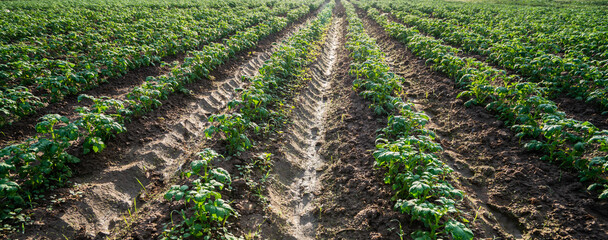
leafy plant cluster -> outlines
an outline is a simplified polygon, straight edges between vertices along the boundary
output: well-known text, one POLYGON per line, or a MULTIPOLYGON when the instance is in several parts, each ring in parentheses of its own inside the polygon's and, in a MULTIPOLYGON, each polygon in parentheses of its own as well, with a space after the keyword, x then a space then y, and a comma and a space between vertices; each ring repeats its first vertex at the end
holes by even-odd
POLYGON ((287 19, 280 17, 272 17, 265 22, 244 31, 239 32, 231 37, 224 40, 224 43, 213 43, 206 46, 200 51, 191 51, 189 55, 180 66, 175 66, 169 74, 156 77, 148 77, 142 85, 134 88, 131 92, 127 94, 127 98, 132 101, 130 105, 135 113, 145 113, 161 105, 161 100, 166 99, 169 95, 183 87, 183 85, 208 77, 209 73, 229 59, 233 57, 238 53, 246 49, 250 49, 256 45, 260 39, 284 28, 287 24, 287 19))
MULTIPOLYGON (((408 11, 397 11, 393 9, 394 15, 405 23, 446 42, 460 47, 465 51, 486 56, 491 61, 504 68, 512 70, 526 77, 526 81, 538 82, 549 90, 550 95, 555 96, 565 92, 579 99, 601 104, 603 110, 608 110, 608 96, 605 89, 608 84, 608 61, 589 60, 587 56, 575 57, 559 56, 559 51, 554 54, 547 46, 553 46, 551 42, 545 39, 531 39, 527 41, 510 35, 505 35, 502 29, 498 29, 486 26, 483 32, 486 36, 477 33, 467 27, 463 26, 456 19, 438 19, 423 17, 425 14, 419 11, 412 10, 408 11)), ((502 21, 510 21, 510 19, 502 19, 502 21)))
POLYGON ((29 37, 14 43, 0 46, 0 102, 4 103, 0 109, 0 125, 7 124, 35 111, 46 103, 59 100, 69 94, 75 94, 94 87, 110 78, 122 76, 130 70, 158 63, 161 58, 205 46, 212 42, 281 14, 289 13, 294 17, 309 9, 309 5, 296 7, 298 14, 286 7, 269 8, 264 4, 258 5, 251 2, 252 6, 244 5, 234 8, 226 6, 215 9, 181 8, 168 10, 151 8, 133 10, 128 12, 121 11, 107 12, 85 12, 83 18, 89 18, 88 23, 96 23, 103 20, 103 24, 95 24, 94 28, 83 23, 82 29, 75 29, 64 34, 45 34, 35 37, 29 37), (33 97, 32 89, 44 93, 44 97, 33 97), (170 19, 170 21, 158 21, 158 19, 170 19))
POLYGON ((34 204, 47 190, 62 186, 72 174, 69 165, 81 161, 67 152, 71 146, 81 142, 85 153, 102 151, 105 147, 105 142, 115 135, 125 131, 124 120, 121 115, 129 111, 124 102, 106 98, 96 98, 82 94, 78 100, 87 99, 93 101, 91 108, 83 107, 77 109, 79 117, 71 122, 67 117, 56 114, 49 114, 42 117, 36 127, 36 131, 40 135, 22 142, 0 149, 0 196, 1 201, 0 223, 7 219, 14 222, 14 211, 34 204))
MULTIPOLYGON (((185 84, 209 77, 209 73, 229 59, 233 57, 238 53, 256 46, 261 39, 286 27, 288 23, 294 22, 281 17, 270 17, 265 21, 255 26, 238 32, 221 43, 212 43, 203 47, 201 50, 190 51, 184 61, 180 66, 175 66, 169 74, 156 77, 149 76, 142 85, 134 88, 131 92, 127 94, 128 103, 133 113, 140 114, 147 112, 161 105, 161 100, 165 99, 174 92, 181 89, 185 84)), ((300 17, 304 15, 309 11, 320 5, 321 1, 316 0, 289 11, 288 15, 300 17)))
MULTIPOLYGON (((228 149, 230 154, 237 154, 251 147, 251 142, 245 133, 253 128, 255 132, 261 132, 260 127, 255 122, 266 128, 270 127, 270 121, 277 121, 283 115, 269 108, 283 106, 282 98, 287 94, 289 85, 294 83, 302 73, 303 69, 314 59, 313 50, 321 41, 331 20, 331 12, 334 2, 320 12, 318 18, 290 38, 280 47, 273 54, 260 70, 260 75, 250 79, 252 83, 250 88, 242 92, 242 100, 236 100, 229 103, 229 108, 235 108, 240 111, 232 114, 213 115, 209 117, 209 121, 219 123, 204 131, 208 137, 217 132, 221 132, 226 136, 229 143, 228 149)), ((186 185, 173 185, 165 195, 165 199, 179 201, 183 198, 187 208, 179 211, 183 222, 167 224, 160 239, 200 238, 209 239, 238 239, 227 232, 225 224, 229 217, 239 215, 221 197, 219 192, 230 179, 229 174, 222 169, 208 171, 207 167, 212 160, 221 156, 212 150, 207 149, 200 153, 203 161, 196 161, 191 164, 192 171, 186 173, 186 177, 197 176, 202 177, 192 182, 193 188, 186 185)), ((268 168, 270 154, 263 154, 261 158, 255 161, 261 161, 268 168)), ((189 71, 193 72, 208 73, 208 71, 189 71)), ((226 54, 233 50, 225 48, 226 54)), ((251 171, 250 166, 245 168, 251 171)))
POLYGON ((228 102, 229 109, 237 109, 234 113, 214 115, 209 117, 209 122, 216 123, 205 130, 206 137, 211 137, 215 134, 221 133, 228 143, 227 149, 230 154, 237 154, 250 148, 254 145, 247 135, 251 130, 255 134, 268 131, 272 128, 285 122, 285 115, 279 107, 284 105, 284 99, 295 86, 299 84, 297 80, 301 78, 307 65, 316 58, 314 51, 324 37, 332 17, 332 8, 336 4, 332 1, 328 6, 320 12, 317 18, 290 38, 274 52, 259 70, 260 74, 250 79, 252 85, 241 94, 241 99, 228 102))
POLYGON ((540 51, 547 54, 562 55, 568 58, 577 58, 588 62, 593 66, 602 66, 608 55, 607 40, 605 34, 608 28, 605 24, 605 11, 592 6, 584 7, 568 7, 564 8, 517 6, 507 6, 503 4, 474 3, 466 4, 451 2, 439 4, 434 0, 426 0, 422 1, 376 1, 374 5, 386 11, 404 11, 420 17, 437 19, 445 21, 469 31, 465 36, 470 37, 469 32, 496 42, 501 42, 510 39, 535 52, 540 51))
MULTIPOLYGON (((60 186, 71 176, 71 171, 67 164, 79 162, 77 158, 67 153, 70 147, 82 143, 84 154, 102 151, 105 147, 105 141, 126 130, 124 123, 133 116, 145 113, 160 105, 162 99, 189 82, 207 77, 209 72, 237 53, 255 46, 260 39, 287 26, 287 19, 280 17, 272 17, 265 22, 240 32, 225 40, 223 44, 215 43, 206 46, 200 51, 191 51, 190 55, 181 66, 175 66, 170 74, 158 77, 149 77, 142 86, 134 88, 124 101, 105 97, 97 98, 85 95, 78 96, 80 101, 85 99, 94 103, 89 107, 81 107, 77 109, 78 117, 71 121, 66 117, 55 114, 45 115, 37 125, 36 130, 40 135, 21 143, 6 147, 0 151, 0 199, 4 200, 1 204, 0 221, 8 219, 14 222, 15 209, 21 209, 32 204, 47 190, 60 186)), ((304 5, 290 11, 305 15, 300 9, 310 9, 310 5, 304 5)), ((311 5, 321 5, 318 0, 311 5)))
POLYGON ((608 131, 599 129, 588 122, 583 122, 568 118, 564 112, 558 111, 557 105, 546 98, 546 90, 537 83, 510 81, 517 77, 506 74, 472 58, 462 58, 457 56, 458 49, 443 45, 441 41, 422 35, 415 29, 390 21, 386 15, 381 15, 377 9, 370 8, 367 13, 373 18, 392 36, 406 44, 415 54, 426 59, 431 68, 444 73, 453 78, 458 85, 466 89, 458 97, 472 97, 464 105, 484 104, 487 109, 494 111, 516 132, 516 137, 525 140, 524 147, 530 150, 545 152, 544 160, 558 162, 561 166, 578 170, 581 180, 593 182, 589 190, 598 189, 603 190, 598 198, 604 199, 608 198, 608 188, 606 177, 608 170, 608 131), (503 86, 495 86, 491 83, 503 80, 503 86))
POLYGON ((356 15, 354 8, 351 3, 344 3, 349 24, 347 48, 353 61, 349 73, 356 77, 353 87, 358 90, 363 97, 372 101, 370 108, 374 108, 375 113, 388 115, 388 126, 380 130, 376 140, 377 148, 373 155, 376 160, 376 165, 388 169, 385 178, 385 183, 390 184, 395 192, 393 200, 396 200, 395 208, 402 212, 423 223, 427 230, 419 230, 412 233, 412 237, 416 239, 436 239, 448 235, 455 239, 473 239, 473 233, 464 223, 469 222, 460 216, 457 204, 463 200, 463 192, 453 187, 446 179, 453 170, 439 159, 435 153, 442 151, 441 146, 434 141, 435 133, 425 128, 429 118, 424 113, 415 111, 411 103, 404 102, 400 97, 396 96, 401 90, 402 79, 391 72, 384 60, 384 54, 380 50, 374 39, 369 37, 365 32, 362 22, 356 15))
POLYGON ((40 98, 34 95, 25 87, 21 86, 17 86, 17 87, 5 89, 5 91, 0 91, 0 126, 3 126, 16 120, 21 117, 34 113, 40 108, 44 105, 40 99, 40 98))
POLYGON ((190 165, 191 169, 184 174, 187 179, 194 178, 191 182, 191 186, 185 185, 174 185, 170 189, 163 197, 169 201, 183 202, 185 208, 177 211, 183 220, 178 223, 173 222, 173 213, 171 225, 167 224, 162 234, 158 239, 182 239, 186 238, 201 239, 238 239, 227 232, 225 225, 228 218, 232 216, 238 216, 238 214, 222 197, 220 191, 229 186, 232 180, 229 173, 225 170, 221 168, 213 168, 211 163, 214 159, 224 157, 210 149, 206 149, 197 154, 201 157, 201 160, 195 160, 190 165))

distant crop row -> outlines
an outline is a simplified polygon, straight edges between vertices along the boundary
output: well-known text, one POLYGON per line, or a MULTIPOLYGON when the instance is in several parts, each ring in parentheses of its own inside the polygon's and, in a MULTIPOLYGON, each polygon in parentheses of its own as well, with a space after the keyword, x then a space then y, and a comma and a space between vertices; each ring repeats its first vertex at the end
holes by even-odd
MULTIPOLYGON (((60 100, 65 96, 93 88, 110 78, 119 77, 136 68, 156 64, 164 57, 196 49, 260 22, 273 16, 286 15, 291 20, 298 16, 287 13, 295 4, 276 4, 271 9, 265 4, 251 4, 233 8, 226 5, 218 9, 192 8, 161 9, 147 8, 130 8, 128 12, 123 11, 105 12, 93 12, 75 13, 81 18, 59 18, 64 25, 57 27, 71 29, 63 33, 57 29, 58 34, 41 33, 37 35, 25 37, 14 43, 0 44, 0 120, 0 126, 37 111, 41 107, 50 102, 60 100), (79 21, 86 21, 80 25, 79 21)), ((46 21, 40 17, 38 21, 46 21)))
POLYGON ((127 99, 113 99, 105 97, 96 98, 82 94, 79 99, 90 99, 93 103, 90 107, 77 108, 78 117, 71 121, 66 117, 56 114, 45 115, 35 127, 39 135, 23 142, 0 149, 0 199, 4 199, 1 205, 0 221, 18 222, 23 220, 18 210, 35 202, 48 190, 62 185, 71 175, 69 164, 81 161, 68 152, 71 146, 82 144, 85 153, 102 151, 105 147, 104 142, 116 135, 127 130, 124 125, 131 117, 146 113, 159 106, 162 100, 188 83, 206 78, 211 71, 239 52, 252 48, 263 38, 286 27, 288 22, 292 22, 319 6, 321 1, 308 2, 290 11, 291 20, 281 17, 271 17, 258 25, 241 30, 221 43, 212 43, 199 50, 190 51, 182 64, 174 66, 169 74, 161 76, 151 76, 140 86, 134 88, 127 95, 127 99))
POLYGON ((451 24, 455 24, 462 28, 485 37, 491 38, 492 41, 499 41, 511 40, 535 50, 541 51, 547 54, 561 55, 570 58, 577 58, 584 61, 597 60, 593 65, 605 63, 608 58, 608 38, 606 34, 608 27, 605 23, 607 17, 603 9, 591 7, 579 7, 557 8, 517 6, 509 6, 505 5, 449 2, 441 4, 434 0, 426 0, 422 1, 401 1, 395 2, 379 1, 385 10, 391 9, 397 11, 402 11, 425 18, 430 18, 451 24))
POLYGON ((516 132, 516 137, 520 138, 527 149, 543 152, 545 156, 541 159, 558 162, 561 166, 577 170, 580 174, 581 180, 592 182, 590 189, 598 189, 602 190, 599 197, 603 199, 608 198, 608 182, 605 177, 608 172, 608 131, 599 129, 590 123, 568 118, 564 112, 559 111, 556 103, 548 99, 545 90, 536 83, 512 81, 518 76, 509 75, 473 58, 458 57, 459 49, 445 45, 439 40, 421 34, 415 27, 408 27, 390 20, 388 15, 383 15, 371 5, 371 1, 360 1, 360 5, 368 11, 369 16, 379 23, 390 35, 407 45, 412 52, 426 60, 427 64, 433 69, 446 74, 455 81, 457 85, 465 89, 459 96, 472 98, 465 105, 479 104, 496 113, 509 126, 516 132))
MULTIPOLYGON (((384 5, 383 9, 391 13, 406 24, 416 26, 419 30, 459 47, 467 52, 484 55, 491 61, 504 68, 515 71, 525 77, 527 81, 539 82, 549 90, 551 95, 555 96, 562 93, 567 93, 574 97, 601 105, 604 111, 608 110, 608 95, 606 91, 608 84, 608 31, 595 32, 596 38, 578 33, 551 29, 545 30, 556 36, 549 38, 542 32, 527 33, 517 32, 513 34, 507 30, 491 27, 487 22, 479 23, 473 30, 466 19, 458 21, 450 18, 451 14, 447 13, 441 13, 447 19, 440 19, 428 17, 429 14, 409 9, 401 11, 396 9, 391 9, 384 5), (562 47, 560 43, 560 39, 569 39, 578 43, 562 47), (593 53, 591 58, 581 52, 602 51, 593 53), (595 42, 593 47, 588 47, 595 42)), ((548 24, 551 28, 562 29, 565 20, 548 24)), ((511 22, 511 18, 502 18, 493 21, 511 22)), ((479 21, 477 15, 468 17, 479 21)), ((531 17, 539 17, 535 15, 531 17)))

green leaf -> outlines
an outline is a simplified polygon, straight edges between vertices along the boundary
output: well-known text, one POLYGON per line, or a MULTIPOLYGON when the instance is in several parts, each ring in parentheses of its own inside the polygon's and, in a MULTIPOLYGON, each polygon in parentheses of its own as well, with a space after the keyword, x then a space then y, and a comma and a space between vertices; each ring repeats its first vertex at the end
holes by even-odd
POLYGON ((205 160, 196 160, 191 163, 191 167, 192 171, 196 174, 199 174, 201 170, 205 169, 208 165, 208 162, 205 160))
POLYGON ((210 202, 205 205, 205 209, 209 212, 213 220, 214 219, 215 219, 219 221, 223 221, 224 220, 231 215, 234 211, 227 203, 225 203, 223 199, 217 199, 213 202, 210 202))
POLYGON ((182 199, 185 195, 185 193, 180 191, 181 192, 176 192, 175 195, 175 199, 178 201, 182 199))
POLYGON ((411 235, 414 240, 432 240, 433 238, 429 232, 423 231, 418 230, 418 231, 413 232, 411 235))
POLYGON ((599 199, 608 199, 608 188, 606 188, 606 190, 605 188, 601 194, 600 193, 599 199))
POLYGON ((473 239, 474 236, 472 231, 468 228, 462 223, 454 220, 455 219, 451 219, 446 223, 445 228, 446 232, 450 233, 455 240, 468 240, 473 239))
POLYGON ((217 180, 217 181, 225 184, 229 184, 231 183, 231 179, 230 175, 227 171, 222 168, 215 168, 210 171, 210 177, 213 179, 217 180))
POLYGON ((585 148, 585 143, 583 142, 579 142, 575 144, 574 147, 575 150, 581 152, 583 152, 585 148))

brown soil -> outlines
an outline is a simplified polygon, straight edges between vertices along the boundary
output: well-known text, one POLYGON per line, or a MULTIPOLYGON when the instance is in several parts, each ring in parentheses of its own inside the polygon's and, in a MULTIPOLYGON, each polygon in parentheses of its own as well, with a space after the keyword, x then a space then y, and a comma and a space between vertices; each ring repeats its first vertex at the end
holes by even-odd
POLYGON ((183 163, 195 158, 194 154, 214 142, 205 141, 203 130, 208 126, 207 117, 214 113, 222 112, 227 102, 237 96, 234 89, 246 83, 241 81, 241 76, 253 76, 275 48, 274 43, 279 42, 291 35, 298 30, 319 11, 314 11, 285 29, 262 40, 255 49, 243 52, 211 73, 213 81, 202 81, 184 86, 192 92, 188 94, 177 93, 170 96, 161 107, 142 117, 135 119, 126 125, 128 132, 119 135, 107 144, 107 148, 99 154, 82 155, 78 147, 71 151, 81 159, 81 163, 72 166, 75 177, 69 180, 79 184, 72 188, 63 188, 49 192, 47 195, 66 202, 54 203, 49 199, 28 212, 32 214, 33 224, 27 227, 25 234, 16 233, 11 237, 19 239, 59 239, 65 236, 71 239, 105 239, 113 228, 121 226, 124 213, 128 219, 141 216, 142 228, 119 238, 148 239, 158 234, 171 212, 171 205, 162 200, 162 195, 167 187, 174 181, 174 175, 183 163), (134 217, 126 213, 128 209, 135 210, 135 203, 142 214, 138 214, 134 217), (79 191, 83 194, 73 194, 79 191))
POLYGON ((301 101, 297 101, 293 124, 289 129, 286 143, 280 145, 282 150, 275 165, 278 183, 270 188, 270 199, 274 208, 278 206, 285 217, 285 237, 275 238, 262 232, 262 238, 283 239, 397 239, 398 221, 405 222, 402 215, 392 210, 391 194, 390 187, 385 185, 382 180, 382 173, 373 169, 374 160, 369 150, 374 148, 375 130, 383 125, 382 117, 376 118, 366 106, 370 103, 364 101, 352 88, 352 80, 347 73, 350 62, 345 49, 346 22, 344 20, 344 7, 338 2, 335 15, 339 19, 335 21, 337 29, 330 31, 330 37, 339 33, 334 66, 328 66, 324 62, 331 58, 332 51, 322 49, 321 64, 313 67, 311 83, 302 96, 301 101), (329 86, 323 87, 325 81, 329 81, 329 86), (322 118, 315 117, 316 114, 324 114, 322 118), (320 100, 327 105, 319 104, 320 100), (278 194, 287 195, 282 197, 278 194))
MULTIPOLYGON (((78 95, 85 94, 96 97, 106 96, 113 99, 124 100, 129 92, 135 87, 140 85, 145 82, 146 78, 150 76, 160 76, 168 73, 172 70, 170 66, 161 66, 161 63, 155 63, 155 65, 138 68, 130 71, 126 74, 120 77, 106 79, 107 81, 92 89, 84 91, 76 95, 67 95, 64 99, 57 102, 51 103, 32 114, 24 117, 9 125, 0 127, 0 147, 6 146, 23 141, 36 135, 35 126, 41 117, 47 114, 59 114, 67 117, 71 119, 77 118, 77 114, 74 109, 81 106, 86 106, 90 105, 90 101, 78 103, 78 95)), ((163 58, 161 62, 181 64, 188 55, 185 52, 163 58)), ((212 42, 217 42, 221 43, 225 37, 212 42)), ((198 48, 200 49, 207 44, 203 44, 198 48)), ((225 38, 229 38, 232 35, 229 35, 225 38)))
MULTIPOLYGON (((323 186, 318 202, 319 208, 316 214, 318 221, 317 238, 324 239, 399 239, 399 226, 400 222, 405 232, 410 229, 409 220, 402 214, 393 210, 392 191, 383 181, 384 171, 374 169, 374 159, 372 155, 375 144, 376 130, 386 126, 386 117, 373 115, 372 110, 367 107, 370 103, 358 95, 352 88, 353 78, 347 73, 351 62, 346 49, 342 47, 338 54, 334 83, 330 94, 331 104, 325 120, 325 142, 321 146, 319 151, 326 163, 323 169, 321 179, 323 186)), ((341 33, 346 36, 346 25, 341 33)), ((344 46, 346 39, 344 38, 340 46, 344 46)))
POLYGON ((407 95, 419 110, 426 112, 431 118, 430 128, 438 134, 438 140, 444 149, 442 156, 456 171, 454 184, 467 193, 466 208, 470 209, 469 220, 477 219, 472 224, 475 234, 480 238, 571 239, 608 239, 608 216, 605 202, 597 200, 596 195, 586 191, 586 185, 579 183, 576 173, 561 169, 556 165, 539 160, 539 155, 524 151, 512 132, 500 121, 480 106, 467 108, 463 106, 465 100, 455 98, 460 91, 451 80, 430 70, 421 59, 416 57, 402 44, 386 35, 384 31, 373 21, 366 19, 367 28, 378 41, 393 64, 394 70, 406 79, 407 95))
MULTIPOLYGON (((279 132, 253 138, 257 143, 255 149, 213 164, 227 170, 234 179, 232 187, 221 192, 241 216, 229 220, 226 226, 233 234, 258 239, 399 239, 401 230, 408 239, 409 234, 423 226, 393 209, 392 188, 383 183, 384 170, 373 168, 376 130, 386 126, 386 117, 374 115, 368 105, 352 88, 353 78, 348 75, 350 59, 345 48, 347 24, 344 17, 344 8, 338 0, 334 13, 334 21, 316 62, 307 71, 308 82, 299 87, 288 106, 294 106, 289 123, 279 132), (267 180, 259 169, 246 177, 239 169, 264 152, 272 153, 272 172, 267 180), (261 183, 264 178, 265 184, 254 186, 250 183, 261 183)), ((210 114, 227 112, 224 104, 238 96, 233 89, 246 87, 240 76, 253 76, 275 48, 273 44, 292 34, 314 15, 315 11, 296 24, 265 39, 251 52, 241 54, 212 73, 212 80, 186 85, 191 94, 174 94, 158 109, 127 124, 128 132, 115 138, 101 154, 82 155, 79 147, 71 150, 83 161, 73 166, 76 186, 51 191, 47 195, 64 202, 47 200, 28 212, 32 214, 33 224, 26 227, 25 234, 16 233, 10 238, 23 239, 156 239, 166 223, 182 220, 173 212, 183 206, 165 201, 162 197, 169 185, 188 184, 188 180, 180 179, 177 172, 186 167, 201 149, 210 147, 223 154, 225 146, 222 142, 205 139, 202 132, 208 126, 207 119, 210 114)), ((464 99, 455 98, 460 91, 450 79, 432 71, 402 44, 387 36, 381 28, 359 11, 369 35, 377 39, 393 71, 404 77, 405 95, 417 108, 431 116, 430 128, 438 134, 437 140, 444 149, 440 157, 455 170, 452 183, 467 194, 461 210, 478 238, 516 239, 608 239, 608 206, 588 192, 575 173, 539 160, 539 155, 524 151, 508 127, 480 106, 463 107, 464 99)))
POLYGON ((608 130, 608 115, 602 115, 602 107, 597 104, 590 103, 570 97, 566 96, 560 96, 552 99, 558 106, 558 108, 566 113, 567 117, 579 120, 587 121, 591 123, 600 129, 604 130, 608 130))
MULTIPOLYGON (((570 96, 558 95, 561 93, 554 93, 558 96, 550 96, 550 100, 554 101, 558 105, 558 109, 565 112, 568 118, 583 121, 588 121, 600 129, 604 130, 608 130, 608 116, 600 114, 603 112, 603 108, 600 104, 578 100, 570 96)), ((502 67, 491 61, 489 61, 487 56, 463 51, 461 51, 458 56, 466 58, 473 58, 485 63, 493 68, 504 71, 509 75, 518 75, 516 71, 502 67)), ((391 14, 388 14, 389 18, 397 23, 404 24, 403 22, 391 14)), ((461 49, 461 46, 445 42, 444 44, 451 46, 455 48, 461 49)), ((424 32, 419 32, 422 34, 429 37, 434 37, 424 32)), ((504 84, 501 82, 497 82, 494 84, 504 84)))
MULTIPOLYGON (((47 114, 58 114, 70 117, 72 120, 76 115, 74 109, 85 104, 77 102, 78 95, 69 95, 62 100, 48 105, 36 111, 36 113, 23 117, 12 124, 0 127, 0 146, 5 146, 23 141, 36 135, 35 126, 41 117, 47 114)), ((113 78, 93 89, 81 92, 81 94, 86 94, 97 97, 104 96, 114 97, 126 94, 132 87, 142 84, 147 76, 157 76, 166 73, 169 69, 160 67, 160 63, 155 66, 149 66, 136 69, 119 78, 113 78)), ((184 55, 179 57, 175 57, 163 59, 165 61, 171 61, 183 59, 184 55)))

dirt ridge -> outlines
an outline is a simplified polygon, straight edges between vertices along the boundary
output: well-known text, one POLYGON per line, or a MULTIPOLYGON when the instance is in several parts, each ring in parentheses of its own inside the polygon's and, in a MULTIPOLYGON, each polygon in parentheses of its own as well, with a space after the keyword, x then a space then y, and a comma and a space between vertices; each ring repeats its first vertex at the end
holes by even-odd
POLYGON ((37 239, 43 236, 53 239, 62 237, 92 239, 102 239, 108 235, 113 227, 117 226, 123 222, 122 216, 128 209, 134 209, 136 203, 139 208, 145 207, 143 203, 148 187, 161 188, 179 169, 185 160, 197 151, 204 141, 203 131, 208 125, 207 119, 211 114, 222 112, 228 101, 235 98, 237 94, 234 89, 246 86, 241 76, 254 76, 262 65, 279 46, 272 43, 283 41, 294 34, 311 20, 314 15, 308 14, 305 19, 281 32, 267 38, 259 44, 257 49, 226 64, 211 74, 218 77, 212 82, 204 82, 191 84, 185 87, 192 91, 189 95, 175 94, 158 109, 150 114, 127 124, 128 132, 120 135, 100 154, 87 155, 90 159, 82 158, 71 181, 80 184, 74 189, 61 189, 57 191, 65 195, 68 190, 79 191, 83 193, 79 198, 71 198, 68 194, 69 201, 63 203, 49 214, 45 209, 35 208, 33 218, 37 220, 30 231, 16 237, 20 239, 37 239))
POLYGON ((596 211, 605 208, 606 204, 593 197, 578 180, 576 173, 561 169, 557 165, 539 160, 538 155, 524 150, 509 128, 481 106, 463 107, 464 100, 455 98, 460 91, 450 79, 433 71, 424 64, 424 60, 417 58, 402 44, 389 36, 360 10, 359 13, 370 32, 370 36, 375 37, 392 62, 391 66, 406 79, 406 93, 419 110, 426 112, 431 118, 429 127, 437 133, 439 142, 444 150, 442 157, 455 171, 456 178, 452 182, 459 188, 465 191, 467 196, 465 207, 470 219, 476 219, 472 224, 475 235, 480 238, 525 239, 602 239, 608 237, 606 214, 596 211))
POLYGON ((275 169, 276 178, 280 180, 281 187, 279 189, 273 188, 269 189, 271 203, 280 208, 275 208, 287 218, 287 230, 291 236, 287 238, 300 239, 315 239, 316 220, 314 214, 316 207, 313 203, 316 195, 320 189, 318 178, 319 176, 318 170, 323 166, 325 160, 318 153, 319 146, 323 141, 324 130, 323 126, 328 100, 326 96, 332 84, 333 68, 336 62, 336 53, 340 43, 338 30, 343 23, 345 19, 334 16, 323 50, 317 61, 310 69, 311 78, 306 89, 295 100, 296 105, 292 117, 292 123, 286 132, 287 136, 286 142, 282 147, 281 160, 287 163, 274 163, 278 166, 287 165, 288 169, 277 167, 275 169))

